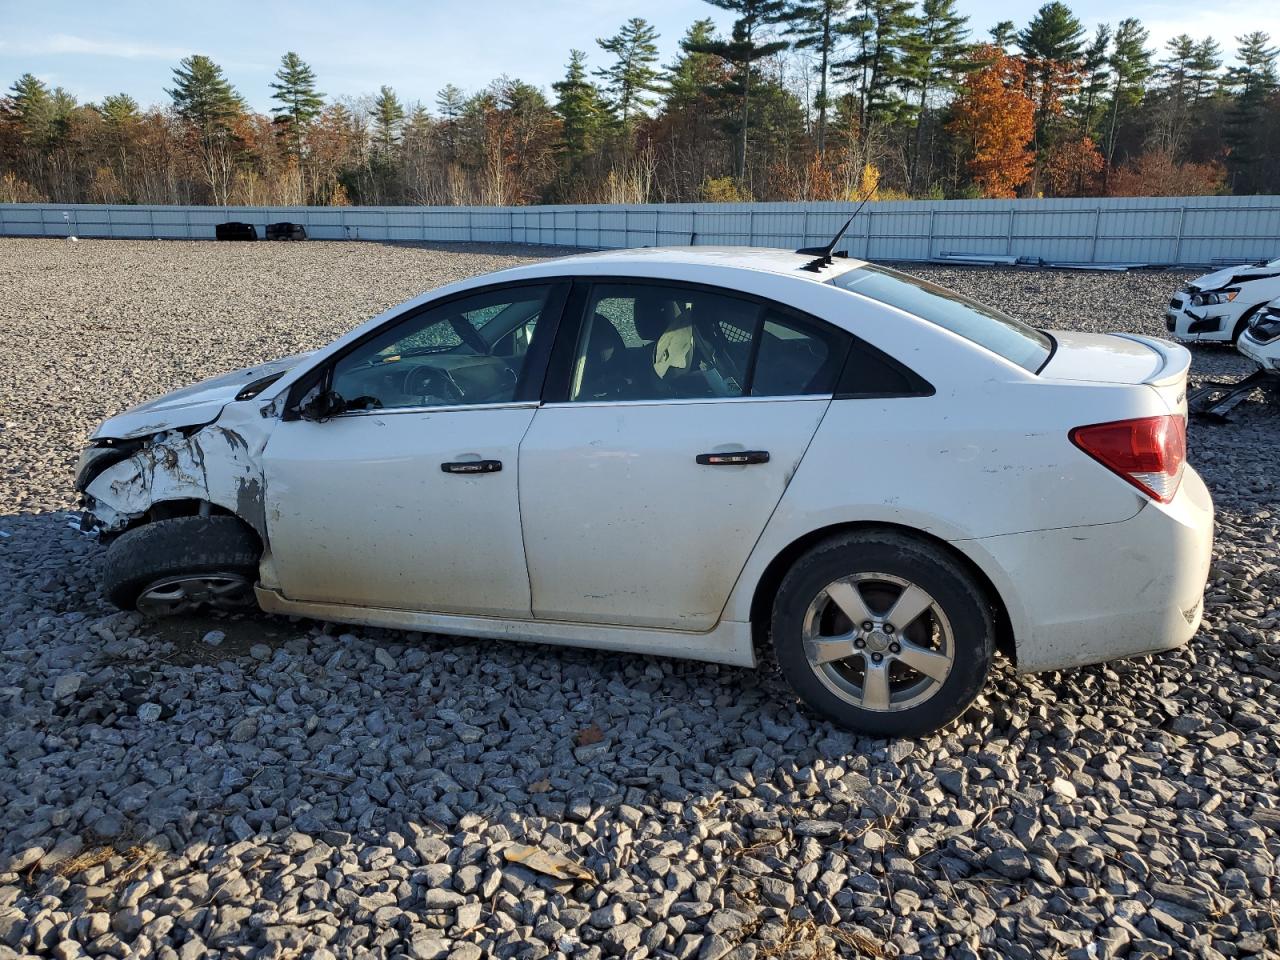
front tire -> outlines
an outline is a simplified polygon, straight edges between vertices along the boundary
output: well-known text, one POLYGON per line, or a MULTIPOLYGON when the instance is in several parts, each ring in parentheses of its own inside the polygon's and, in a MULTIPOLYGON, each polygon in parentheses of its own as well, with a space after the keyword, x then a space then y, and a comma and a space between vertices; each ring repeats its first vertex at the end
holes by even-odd
POLYGON ((778 663, 793 689, 806 704, 839 724, 856 731, 883 737, 918 736, 932 732, 955 720, 982 691, 994 656, 995 628, 990 604, 970 573, 948 553, 921 540, 891 531, 861 531, 830 538, 802 556, 783 579, 773 605, 772 636, 778 663))
POLYGON ((202 609, 237 611, 255 609, 254 588, 261 548, 254 532, 235 516, 193 516, 161 520, 127 531, 109 545, 104 563, 103 592, 111 602, 122 609, 134 609, 153 617, 183 614, 202 609))

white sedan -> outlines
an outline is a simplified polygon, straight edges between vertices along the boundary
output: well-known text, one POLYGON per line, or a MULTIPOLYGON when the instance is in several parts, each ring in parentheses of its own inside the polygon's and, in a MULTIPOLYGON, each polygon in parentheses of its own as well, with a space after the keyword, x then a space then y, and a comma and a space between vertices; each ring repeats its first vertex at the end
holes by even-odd
POLYGON ((1219 342, 1236 344, 1253 319, 1264 309, 1268 302, 1280 296, 1280 257, 1273 260, 1228 267, 1200 277, 1188 284, 1171 298, 1165 312, 1165 326, 1174 339, 1184 342, 1219 342))
POLYGON ((1173 648, 1190 639, 1200 620, 1212 538, 1212 504, 1204 483, 1185 463, 1187 351, 1140 336, 1043 332, 947 290, 870 263, 794 251, 699 248, 613 251, 539 263, 451 284, 392 309, 315 353, 218 377, 116 416, 99 427, 78 468, 84 528, 109 539, 103 591, 118 606, 156 613, 255 604, 272 613, 476 637, 564 644, 751 666, 769 647, 801 700, 840 723, 878 735, 917 735, 953 721, 981 691, 997 650, 1025 671, 1044 671, 1173 648))

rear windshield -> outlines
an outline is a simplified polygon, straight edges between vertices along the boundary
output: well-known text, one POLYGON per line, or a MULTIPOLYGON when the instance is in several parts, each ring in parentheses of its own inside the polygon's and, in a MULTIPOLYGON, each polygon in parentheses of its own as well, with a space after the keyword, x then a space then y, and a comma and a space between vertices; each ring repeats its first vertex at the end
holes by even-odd
POLYGON ((923 318, 965 338, 1032 372, 1038 371, 1052 352, 1052 340, 1045 334, 997 310, 942 287, 896 271, 873 265, 866 265, 838 275, 831 281, 834 285, 923 318))

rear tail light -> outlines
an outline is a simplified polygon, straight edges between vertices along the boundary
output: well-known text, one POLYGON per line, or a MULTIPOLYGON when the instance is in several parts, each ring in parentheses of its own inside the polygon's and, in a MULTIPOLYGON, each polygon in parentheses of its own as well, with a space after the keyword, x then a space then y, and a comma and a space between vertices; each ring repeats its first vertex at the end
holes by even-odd
POLYGON ((1186 421, 1182 416, 1166 415, 1077 427, 1069 433, 1070 441, 1087 454, 1149 496, 1163 503, 1171 502, 1178 488, 1186 460, 1186 421))

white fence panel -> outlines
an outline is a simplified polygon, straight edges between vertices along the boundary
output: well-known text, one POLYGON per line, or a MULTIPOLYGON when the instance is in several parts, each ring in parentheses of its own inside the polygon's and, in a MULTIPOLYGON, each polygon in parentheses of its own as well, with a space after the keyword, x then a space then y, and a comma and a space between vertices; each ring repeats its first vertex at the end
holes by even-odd
MULTIPOLYGON (((849 217, 853 203, 814 203, 607 205, 519 207, 244 207, 23 204, 0 205, 0 235, 16 236, 211 239, 217 223, 235 220, 255 224, 261 237, 268 222, 302 222, 311 238, 325 240, 516 243, 589 248, 614 248, 659 245, 746 245, 790 248, 823 245, 849 217)), ((966 201, 898 201, 867 204, 838 249, 867 259, 920 261, 956 253, 1037 258, 1050 262, 1204 264, 1219 259, 1249 260, 1280 255, 1280 197, 1128 198, 966 201)))

